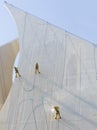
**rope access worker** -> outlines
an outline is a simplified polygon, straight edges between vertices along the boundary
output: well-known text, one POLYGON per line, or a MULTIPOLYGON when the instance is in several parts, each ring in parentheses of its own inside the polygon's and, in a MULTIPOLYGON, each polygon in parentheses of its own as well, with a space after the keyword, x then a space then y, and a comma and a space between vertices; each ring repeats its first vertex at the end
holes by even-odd
POLYGON ((55 118, 56 119, 61 119, 60 110, 59 112, 59 107, 57 106, 55 106, 54 109, 56 113, 55 118))
POLYGON ((15 71, 15 75, 16 73, 15 77, 18 78, 16 77, 21 77, 21 76, 17 67, 14 67, 15 71))
POLYGON ((40 75, 39 66, 37 62, 35 65, 35 74, 39 73, 40 75))

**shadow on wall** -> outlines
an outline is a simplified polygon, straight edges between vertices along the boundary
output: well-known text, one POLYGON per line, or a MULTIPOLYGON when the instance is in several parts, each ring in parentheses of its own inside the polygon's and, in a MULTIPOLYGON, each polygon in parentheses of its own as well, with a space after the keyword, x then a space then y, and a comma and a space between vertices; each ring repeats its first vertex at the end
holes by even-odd
POLYGON ((17 40, 13 40, 15 41, 12 41, 0 47, 0 75, 3 75, 1 76, 0 77, 0 106, 4 106, 3 105, 7 97, 11 87, 12 83, 12 79, 13 67, 16 56, 19 50, 19 41, 17 40))

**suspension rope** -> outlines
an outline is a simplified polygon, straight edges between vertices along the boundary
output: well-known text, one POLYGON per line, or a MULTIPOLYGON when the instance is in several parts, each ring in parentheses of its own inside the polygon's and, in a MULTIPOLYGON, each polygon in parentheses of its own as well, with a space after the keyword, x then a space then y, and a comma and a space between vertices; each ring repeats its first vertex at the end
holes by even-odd
MULTIPOLYGON (((18 122, 18 113, 17 108, 18 110, 19 105, 18 107, 19 102, 20 92, 20 87, 18 85, 18 90, 17 95, 18 93, 17 99, 17 103, 16 107, 17 109, 15 109, 15 120, 14 118, 15 122, 14 120, 15 124, 15 130, 17 130, 16 124, 17 126, 18 122)), ((19 78, 15 80, 18 81, 16 82, 20 83, 20 78, 19 78)))
POLYGON ((42 103, 45 116, 45 118, 47 126, 47 130, 49 130, 47 121, 47 117, 44 105, 43 99, 42 98, 42 103))
POLYGON ((66 62, 67 50, 67 33, 65 31, 65 43, 64 56, 64 65, 63 72, 62 79, 61 90, 63 87, 64 79, 66 67, 66 62))
POLYGON ((96 56, 97 58, 96 53, 96 47, 94 45, 94 63, 96 75, 96 81, 97 79, 97 67, 96 56))

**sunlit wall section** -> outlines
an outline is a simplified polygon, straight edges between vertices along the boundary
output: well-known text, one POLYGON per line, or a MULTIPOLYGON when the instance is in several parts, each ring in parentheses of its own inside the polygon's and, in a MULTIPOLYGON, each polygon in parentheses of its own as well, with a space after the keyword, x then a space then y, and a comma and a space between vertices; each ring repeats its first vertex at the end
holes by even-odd
POLYGON ((6 126, 6 130, 26 130, 30 129, 41 130, 90 130, 97 130, 97 122, 96 118, 97 108, 96 96, 97 91, 96 72, 96 56, 97 56, 96 52, 95 45, 92 44, 55 26, 49 23, 44 21, 10 5, 7 5, 11 11, 16 21, 19 30, 20 50, 20 55, 18 67, 21 76, 16 77, 14 81, 13 86, 11 90, 10 101, 10 105, 8 110, 7 121, 5 122, 6 126), (53 114, 53 111, 56 105, 60 112, 61 118, 57 120, 53 114), (38 61, 40 73, 35 74, 35 66, 38 61))

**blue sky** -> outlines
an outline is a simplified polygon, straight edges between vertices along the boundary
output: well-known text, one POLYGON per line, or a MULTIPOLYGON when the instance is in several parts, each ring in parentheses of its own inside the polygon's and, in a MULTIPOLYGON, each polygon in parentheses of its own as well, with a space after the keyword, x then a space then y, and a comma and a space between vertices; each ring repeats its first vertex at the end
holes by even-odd
MULTIPOLYGON (((45 20, 46 21, 66 30, 95 44, 97 44, 97 0, 6 0, 7 2, 28 12, 45 20)), ((4 0, 0 0, 0 45, 4 44, 14 39, 18 38, 17 28, 15 23, 13 19, 10 15, 6 8, 4 6, 4 0)))

